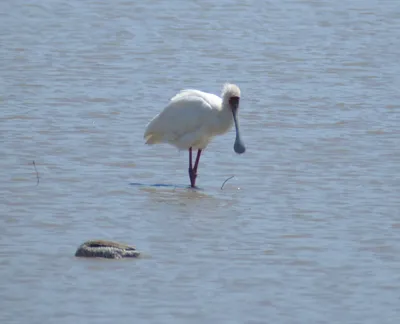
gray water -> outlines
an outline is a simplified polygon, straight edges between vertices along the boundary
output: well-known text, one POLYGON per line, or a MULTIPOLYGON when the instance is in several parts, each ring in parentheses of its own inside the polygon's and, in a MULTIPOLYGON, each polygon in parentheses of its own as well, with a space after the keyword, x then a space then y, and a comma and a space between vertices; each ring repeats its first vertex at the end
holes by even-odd
POLYGON ((0 323, 352 323, 375 324, 398 323, 400 308, 400 94, 400 4, 396 1, 295 1, 101 1, 21 1, 0 1, 0 323), (188 190, 188 154, 167 145, 147 146, 142 139, 145 126, 180 88, 194 88, 218 94, 226 81, 237 83, 242 90, 240 121, 247 150, 242 156, 233 153, 234 131, 215 139, 205 151, 199 165, 198 190, 188 190), (87 239, 107 239, 134 245, 144 254, 142 259, 117 261, 74 258, 75 249, 87 239), (221 190, 223 181, 235 175, 221 190), (39 173, 38 185, 33 160, 39 173))

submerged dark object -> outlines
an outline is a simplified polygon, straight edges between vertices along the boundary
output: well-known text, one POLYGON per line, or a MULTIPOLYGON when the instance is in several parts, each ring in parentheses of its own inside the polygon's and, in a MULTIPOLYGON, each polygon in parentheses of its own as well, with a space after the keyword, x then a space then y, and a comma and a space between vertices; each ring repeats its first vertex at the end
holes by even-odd
POLYGON ((139 257, 140 253, 135 247, 111 241, 101 240, 91 240, 85 242, 79 246, 75 254, 76 257, 95 257, 112 259, 131 258, 139 257))

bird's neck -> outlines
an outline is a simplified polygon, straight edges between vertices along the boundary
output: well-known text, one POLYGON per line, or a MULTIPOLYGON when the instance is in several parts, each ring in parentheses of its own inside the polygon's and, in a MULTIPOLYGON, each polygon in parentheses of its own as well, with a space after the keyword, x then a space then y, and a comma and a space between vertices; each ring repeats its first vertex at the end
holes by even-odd
POLYGON ((232 111, 229 105, 230 104, 224 104, 224 101, 222 104, 222 108, 218 113, 218 124, 217 129, 218 129, 217 133, 219 134, 223 134, 230 130, 233 124, 233 120, 232 111))

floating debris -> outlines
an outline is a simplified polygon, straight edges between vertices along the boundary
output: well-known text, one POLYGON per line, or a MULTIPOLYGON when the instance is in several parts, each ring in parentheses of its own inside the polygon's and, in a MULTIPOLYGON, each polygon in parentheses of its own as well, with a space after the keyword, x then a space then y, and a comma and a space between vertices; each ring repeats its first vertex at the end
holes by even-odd
POLYGON ((128 245, 110 241, 102 240, 91 240, 86 242, 79 246, 75 254, 76 257, 93 257, 113 259, 130 258, 140 257, 140 252, 133 246, 128 245))

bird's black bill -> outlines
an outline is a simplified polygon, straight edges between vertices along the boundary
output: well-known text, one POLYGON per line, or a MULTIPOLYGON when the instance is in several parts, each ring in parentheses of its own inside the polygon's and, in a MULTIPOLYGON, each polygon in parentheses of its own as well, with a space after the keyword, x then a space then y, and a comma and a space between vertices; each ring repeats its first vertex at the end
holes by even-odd
POLYGON ((241 138, 240 133, 240 129, 239 122, 237 116, 237 108, 233 108, 235 109, 232 109, 233 117, 235 125, 236 132, 236 136, 234 146, 234 151, 239 154, 240 154, 244 153, 246 149, 244 143, 241 138))

